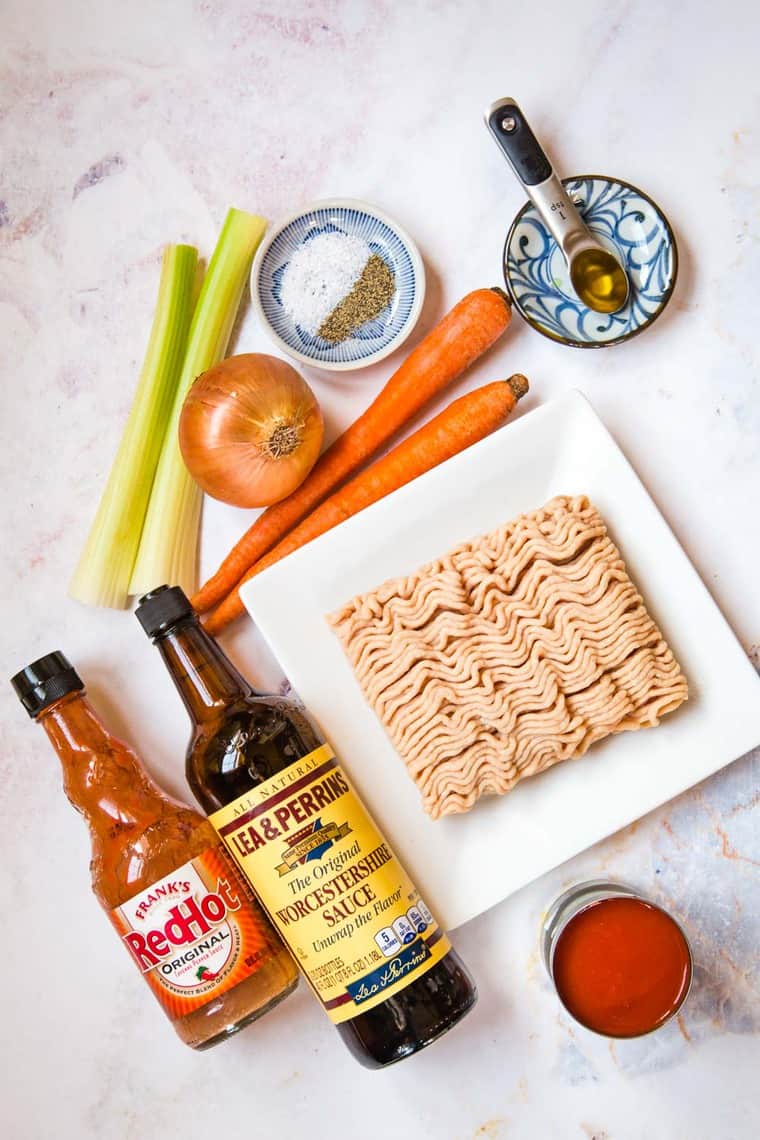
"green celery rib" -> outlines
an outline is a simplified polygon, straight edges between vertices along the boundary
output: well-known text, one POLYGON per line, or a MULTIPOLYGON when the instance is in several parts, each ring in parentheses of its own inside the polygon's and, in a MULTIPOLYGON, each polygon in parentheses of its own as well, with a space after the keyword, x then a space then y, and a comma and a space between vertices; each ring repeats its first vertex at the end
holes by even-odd
POLYGON ((183 363, 195 296, 197 249, 187 245, 173 245, 164 250, 157 304, 145 358, 132 407, 98 509, 68 591, 72 597, 87 604, 123 609, 128 602, 129 584, 137 554, 152 487, 183 363))
POLYGON ((224 357, 254 253, 265 232, 266 222, 263 218, 230 208, 205 277, 191 325, 185 358, 154 483, 137 558, 130 582, 130 594, 143 594, 163 584, 179 585, 190 595, 196 590, 198 535, 202 494, 189 475, 182 459, 178 441, 178 426, 183 403, 188 390, 198 376, 224 357))

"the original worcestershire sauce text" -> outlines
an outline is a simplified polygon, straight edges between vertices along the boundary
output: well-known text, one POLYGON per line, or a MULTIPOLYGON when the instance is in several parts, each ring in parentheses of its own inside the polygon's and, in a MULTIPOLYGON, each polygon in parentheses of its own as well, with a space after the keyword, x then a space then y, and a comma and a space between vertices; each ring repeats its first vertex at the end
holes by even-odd
POLYGON ((214 815, 214 824, 255 887, 269 914, 295 953, 316 992, 334 1020, 343 1020, 365 1004, 384 1000, 390 992, 402 987, 408 975, 426 970, 448 946, 394 854, 360 804, 329 746, 324 745, 214 815))

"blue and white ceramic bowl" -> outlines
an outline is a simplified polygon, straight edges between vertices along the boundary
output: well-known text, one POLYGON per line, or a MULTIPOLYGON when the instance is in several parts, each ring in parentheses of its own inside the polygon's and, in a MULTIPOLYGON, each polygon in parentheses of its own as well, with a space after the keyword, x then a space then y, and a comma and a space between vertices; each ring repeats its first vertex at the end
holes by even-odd
POLYGON ((573 291, 564 257, 531 203, 526 203, 509 229, 504 252, 504 273, 509 296, 523 317, 541 334, 567 345, 584 348, 598 348, 617 344, 638 334, 653 323, 666 306, 674 290, 678 265, 676 241, 667 219, 651 198, 627 182, 599 176, 581 176, 562 180, 587 225, 620 260, 628 275, 630 288, 627 304, 615 314, 600 314, 587 308, 573 291))
POLYGON ((300 361, 328 370, 360 369, 381 360, 397 348, 410 334, 420 314, 425 290, 424 266, 416 245, 404 229, 378 209, 366 203, 349 199, 320 201, 284 220, 270 232, 258 252, 252 269, 251 288, 253 304, 262 322, 284 352, 300 361), (363 239, 388 265, 395 278, 395 293, 387 308, 341 343, 333 344, 300 328, 285 311, 280 300, 280 285, 288 262, 297 248, 320 233, 337 231, 363 239))

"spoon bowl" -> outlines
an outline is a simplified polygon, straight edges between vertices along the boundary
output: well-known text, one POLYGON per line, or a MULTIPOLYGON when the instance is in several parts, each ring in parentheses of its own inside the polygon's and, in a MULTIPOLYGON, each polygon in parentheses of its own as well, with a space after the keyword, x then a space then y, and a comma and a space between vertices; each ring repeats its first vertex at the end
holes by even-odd
POLYGON ((581 250, 570 259, 569 272, 573 287, 580 301, 595 311, 604 314, 616 313, 625 305, 629 292, 628 277, 616 257, 599 244, 581 250))

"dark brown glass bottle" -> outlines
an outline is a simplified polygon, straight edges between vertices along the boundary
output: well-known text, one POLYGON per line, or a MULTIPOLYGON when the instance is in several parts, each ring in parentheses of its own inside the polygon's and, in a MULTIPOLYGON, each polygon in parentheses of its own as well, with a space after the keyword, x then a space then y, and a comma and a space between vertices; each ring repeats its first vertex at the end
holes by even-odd
POLYGON ((243 869, 353 1055, 365 1066, 377 1069, 415 1053, 448 1030, 475 1004, 477 993, 469 974, 353 792, 347 776, 297 704, 288 698, 256 692, 240 675, 212 637, 205 632, 181 589, 161 587, 142 599, 136 615, 159 650, 190 715, 193 728, 187 755, 187 778, 194 793, 243 869), (299 943, 300 922, 311 924, 308 946, 314 946, 313 926, 324 917, 327 923, 316 942, 332 945, 351 924, 367 926, 371 933, 354 931, 316 972, 306 950, 299 943), (292 905, 271 903, 272 882, 279 878, 293 889, 292 905), (374 884, 396 873, 403 884, 393 895, 395 910, 374 884), (260 846, 280 861, 265 878, 259 870, 260 846), (381 929, 371 916, 387 907, 393 923, 381 929), (353 968, 362 963, 360 978, 351 977, 343 954, 349 952, 353 968), (360 940, 364 954, 354 958, 360 940))

